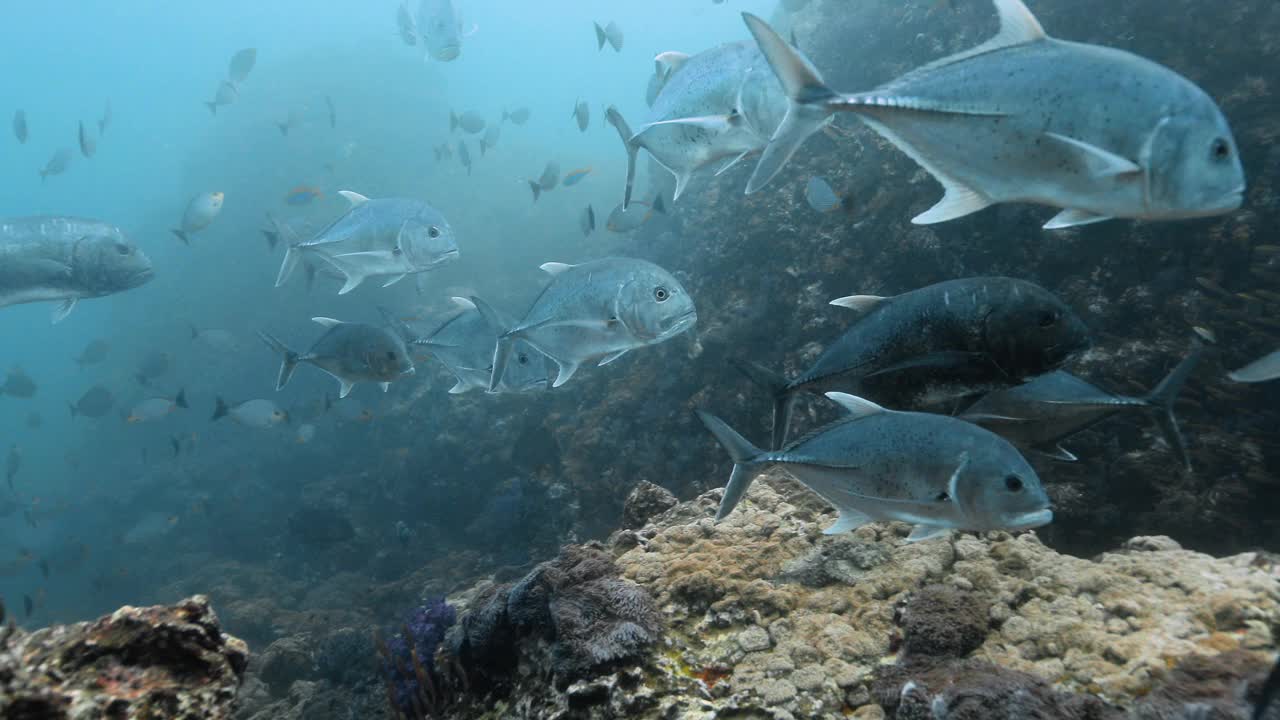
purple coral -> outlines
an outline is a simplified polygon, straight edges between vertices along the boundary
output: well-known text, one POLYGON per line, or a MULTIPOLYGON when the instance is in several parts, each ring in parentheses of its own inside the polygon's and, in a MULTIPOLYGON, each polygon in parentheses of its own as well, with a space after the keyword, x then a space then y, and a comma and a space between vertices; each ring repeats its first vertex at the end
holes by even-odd
POLYGON ((435 654, 448 629, 455 624, 457 618, 456 609, 442 596, 412 610, 403 625, 393 633, 388 641, 378 643, 390 702, 395 710, 409 718, 424 718, 436 712, 443 704, 443 681, 435 666, 435 654))

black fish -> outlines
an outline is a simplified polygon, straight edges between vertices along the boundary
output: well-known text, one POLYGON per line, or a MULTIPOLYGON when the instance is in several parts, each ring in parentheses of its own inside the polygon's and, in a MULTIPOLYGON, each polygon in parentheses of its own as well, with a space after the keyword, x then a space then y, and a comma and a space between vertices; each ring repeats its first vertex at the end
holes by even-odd
POLYGON ((866 396, 869 389, 863 384, 890 381, 905 375, 915 383, 925 382, 944 387, 952 383, 970 393, 973 386, 1007 386, 1054 369, 1076 352, 1089 346, 1087 329, 1077 315, 1051 292, 1033 283, 1005 277, 976 277, 938 283, 893 297, 851 296, 831 302, 866 314, 824 350, 809 370, 790 380, 753 362, 733 362, 755 382, 769 391, 773 399, 773 447, 780 448, 785 440, 796 395, 801 392, 843 391, 866 396))
POLYGON ((34 603, 30 596, 23 594, 25 617, 28 618, 32 615, 34 608, 34 603))

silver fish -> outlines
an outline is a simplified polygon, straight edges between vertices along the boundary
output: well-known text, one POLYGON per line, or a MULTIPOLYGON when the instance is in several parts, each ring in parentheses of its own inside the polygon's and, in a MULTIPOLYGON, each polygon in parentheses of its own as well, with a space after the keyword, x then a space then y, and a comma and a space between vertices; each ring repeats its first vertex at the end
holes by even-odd
POLYGON ((457 144, 458 151, 458 155, 461 165, 467 169, 468 176, 471 174, 472 166, 472 161, 466 144, 464 140, 460 139, 457 144))
POLYGON ((623 31, 614 21, 610 21, 605 27, 601 27, 599 23, 594 23, 594 27, 598 45, 598 50, 602 50, 607 42, 615 51, 620 52, 622 48, 624 39, 623 31))
POLYGON ((1203 90, 1168 68, 1120 50, 1050 38, 1020 0, 994 0, 1001 31, 987 43, 927 65, 866 93, 840 94, 830 90, 811 63, 760 19, 747 13, 743 17, 789 96, 788 114, 762 155, 746 190, 758 191, 781 169, 803 141, 838 112, 852 112, 932 174, 945 188, 942 200, 912 220, 918 224, 938 223, 967 215, 1001 202, 1030 202, 1062 209, 1044 227, 1051 229, 1087 224, 1115 217, 1166 220, 1223 214, 1241 206, 1245 181, 1235 141, 1221 110, 1203 90))
POLYGON ((493 390, 505 373, 516 341, 523 340, 554 361, 560 369, 552 387, 559 387, 566 383, 583 363, 596 361, 602 366, 614 361, 633 349, 663 342, 693 327, 697 323, 693 300, 673 275, 653 263, 633 258, 605 258, 576 265, 545 263, 540 267, 551 276, 551 281, 516 325, 506 325, 502 316, 476 297, 471 299, 492 326, 502 328, 494 353, 493 374, 488 387, 493 390))
POLYGON ((67 170, 71 162, 73 156, 71 151, 65 148, 61 148, 54 153, 44 167, 38 172, 43 182, 47 176, 54 176, 59 175, 67 170))
POLYGON ((461 48, 460 21, 453 0, 421 0, 417 16, 417 27, 423 38, 429 57, 444 62, 452 61, 460 56, 461 48))
POLYGON ((837 522, 823 531, 827 534, 846 532, 874 521, 902 521, 916 525, 908 539, 915 542, 944 534, 951 529, 982 531, 1028 529, 1048 524, 1053 516, 1049 500, 1033 468, 1008 441, 980 427, 943 415, 890 411, 864 399, 834 391, 825 395, 851 414, 776 451, 760 450, 709 412, 699 412, 700 418, 730 455, 735 465, 715 519, 721 520, 733 510, 757 475, 770 465, 780 465, 839 511, 837 522))
POLYGON ((527 181, 533 195, 534 202, 537 202, 542 192, 551 190, 557 186, 559 181, 560 167, 557 161, 549 161, 540 177, 537 181, 531 180, 527 181))
POLYGON ((60 301, 52 320, 57 323, 70 313, 79 299, 105 296, 141 286, 151 280, 154 274, 149 258, 116 227, 100 221, 48 216, 5 220, 0 220, 0 256, 6 259, 0 266, 0 307, 22 303, 60 301))
POLYGON ((580 216, 580 228, 585 237, 589 237, 594 231, 596 226, 596 222, 594 210, 592 206, 588 204, 580 216))
POLYGON ((1269 381, 1280 377, 1280 351, 1275 351, 1229 373, 1228 377, 1235 382, 1248 383, 1253 383, 1269 381))
POLYGON ((236 101, 239 96, 238 88, 232 83, 228 81, 222 81, 218 87, 213 100, 205 102, 206 107, 210 110, 211 114, 216 115, 218 107, 228 105, 236 101))
POLYGON ((278 375, 276 389, 280 390, 287 384, 299 363, 308 363, 326 372, 340 382, 339 398, 346 398, 356 382, 377 382, 386 392, 391 382, 415 371, 403 338, 396 332, 387 328, 358 323, 347 323, 329 318, 317 317, 312 320, 327 329, 307 352, 300 354, 291 350, 277 339, 265 333, 258 333, 265 343, 282 356, 282 364, 278 375))
POLYGON ((225 193, 218 191, 200 193, 193 197, 185 208, 180 228, 170 231, 185 244, 190 244, 190 235, 202 230, 212 223, 220 213, 225 199, 225 193))
POLYGON ((228 68, 228 80, 238 86, 246 80, 256 63, 256 56, 257 52, 255 48, 246 48, 235 53, 230 60, 228 68))
POLYGON ((180 391, 174 398, 162 397, 151 398, 141 402, 134 407, 126 418, 126 422, 133 424, 157 420, 167 416, 177 409, 188 409, 189 405, 185 397, 185 391, 180 391))
POLYGON ((258 429, 268 429, 289 421, 289 414, 277 406, 273 401, 265 399, 254 399, 230 406, 222 397, 216 397, 215 408, 211 420, 216 421, 224 417, 230 417, 238 423, 247 427, 258 429))
POLYGON ((585 132, 589 126, 590 118, 590 109, 587 101, 579 100, 575 105, 573 113, 571 115, 576 121, 580 131, 585 132))
POLYGON ((418 200, 397 198, 371 199, 349 191, 339 191, 353 204, 349 210, 310 239, 289 245, 276 282, 277 287, 283 284, 304 256, 320 258, 344 274, 346 281, 338 294, 346 294, 371 277, 385 279, 384 287, 399 281, 407 275, 421 273, 457 258, 458 251, 455 233, 445 217, 436 209, 418 200))
POLYGON ((477 134, 483 131, 486 126, 486 122, 483 116, 475 111, 467 111, 459 115, 452 111, 450 113, 450 131, 453 132, 460 128, 466 132, 472 134, 477 134))
POLYGON ((1152 413, 1171 448, 1185 467, 1191 469, 1185 442, 1174 414, 1174 402, 1203 353, 1203 347, 1198 344, 1150 393, 1142 397, 1131 397, 1110 393, 1064 371, 1055 371, 1035 378, 1021 385, 988 394, 965 410, 959 417, 995 432, 1021 447, 1033 449, 1060 460, 1073 462, 1077 457, 1061 447, 1060 442, 1120 412, 1140 410, 1152 413))
POLYGON ((408 0, 404 0, 397 11, 397 25, 398 33, 402 41, 407 45, 412 46, 416 45, 419 33, 412 13, 408 5, 408 0))
MULTIPOLYGON (((429 335, 415 340, 414 344, 425 348, 456 376, 457 382, 449 392, 454 395, 476 389, 488 390, 492 369, 494 349, 500 330, 487 322, 470 299, 454 297, 453 302, 462 310, 429 335)), ((546 389, 549 373, 548 360, 525 342, 519 340, 513 347, 514 357, 493 393, 521 393, 546 389)), ((515 323, 502 314, 504 328, 515 323)))
POLYGON ((482 158, 487 150, 495 146, 500 136, 501 126, 499 125, 488 126, 479 144, 482 158))
POLYGON ((24 144, 28 138, 28 126, 25 111, 21 109, 15 111, 12 123, 13 132, 19 143, 24 144))
POLYGON ((96 152, 96 140, 90 135, 86 131, 83 120, 79 124, 78 142, 82 153, 85 158, 91 158, 96 152))
POLYGON ((526 107, 521 107, 509 112, 504 109, 502 121, 509 120, 517 125, 524 125, 530 117, 530 110, 526 107))

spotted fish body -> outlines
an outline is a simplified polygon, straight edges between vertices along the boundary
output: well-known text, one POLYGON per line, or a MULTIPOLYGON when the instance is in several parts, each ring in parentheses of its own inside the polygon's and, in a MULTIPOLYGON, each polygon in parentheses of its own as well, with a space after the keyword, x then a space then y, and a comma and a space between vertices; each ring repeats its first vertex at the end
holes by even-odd
POLYGON ((283 358, 277 381, 277 391, 285 386, 299 363, 311 364, 337 379, 340 384, 339 396, 345 398, 357 382, 374 382, 380 384, 385 393, 392 381, 415 371, 404 339, 392 329, 359 323, 349 323, 317 316, 313 320, 327 329, 305 353, 295 353, 277 339, 265 333, 260 333, 260 337, 283 358))
POLYGON ((1235 143, 1221 110, 1203 90, 1166 67, 1124 51, 1050 38, 1020 0, 993 0, 1002 26, 995 38, 975 48, 931 63, 867 93, 840 94, 827 87, 813 65, 760 19, 744 13, 748 25, 791 100, 786 118, 763 154, 747 189, 753 193, 774 177, 807 136, 826 123, 834 112, 853 112, 928 171, 944 186, 944 198, 913 221, 923 225, 961 217, 1000 202, 1030 202, 1063 209, 1045 227, 1051 229, 1091 223, 1110 218, 1173 219, 1221 214, 1240 206, 1245 183, 1235 143))

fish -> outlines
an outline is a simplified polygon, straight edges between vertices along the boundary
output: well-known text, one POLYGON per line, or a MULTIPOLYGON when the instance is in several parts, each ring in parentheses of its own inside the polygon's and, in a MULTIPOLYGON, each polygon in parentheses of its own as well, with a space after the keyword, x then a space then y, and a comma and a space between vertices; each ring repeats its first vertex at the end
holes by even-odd
POLYGON ((325 100, 329 122, 331 129, 336 129, 336 108, 331 96, 326 95, 325 100))
POLYGON ((21 469, 22 465, 22 454, 20 448, 16 445, 11 445, 6 460, 5 475, 7 484, 11 491, 14 489, 14 481, 21 469))
POLYGON ((106 130, 111 124, 113 117, 112 106, 109 98, 104 104, 103 112, 97 122, 100 137, 106 130))
POLYGON ((101 221, 59 216, 41 216, 0 220, 0 256, 6 259, 0 266, 0 307, 23 303, 52 301, 59 302, 51 317, 55 323, 65 319, 80 299, 103 297, 140 287, 155 277, 151 261, 119 228, 101 221))
POLYGON ((586 167, 573 170, 566 173, 563 182, 564 187, 570 187, 578 183, 592 172, 592 168, 586 167))
POLYGON ((189 408, 185 395, 185 391, 180 390, 174 398, 160 397, 149 398, 137 404, 126 418, 126 422, 133 424, 152 421, 165 417, 177 409, 185 409, 189 408))
POLYGON ((213 100, 205 102, 206 106, 213 115, 216 115, 218 107, 229 105, 237 100, 239 96, 239 91, 234 83, 227 81, 221 81, 215 93, 213 100))
POLYGON ((505 122, 509 120, 516 125, 524 125, 528 120, 530 116, 530 110, 526 107, 521 107, 509 112, 506 110, 503 111, 502 121, 505 122))
POLYGON ((990 431, 948 416, 888 410, 868 400, 844 393, 830 392, 825 396, 847 411, 849 415, 773 451, 757 448, 717 417, 701 410, 698 416, 732 458, 734 467, 716 515, 717 522, 730 515, 757 475, 770 465, 781 465, 800 482, 839 511, 838 520, 824 530, 825 534, 845 533, 874 521, 901 521, 914 525, 907 541, 914 542, 945 535, 948 530, 1023 530, 1047 525, 1053 517, 1050 501, 1035 471, 1012 444, 990 431))
POLYGON ((839 209, 848 209, 848 198, 837 195, 826 180, 819 176, 811 176, 807 182, 804 193, 805 200, 810 207, 821 213, 827 213, 839 209))
POLYGON ((595 213, 592 206, 589 203, 584 209, 580 217, 580 227, 585 237, 589 237, 595 229, 596 225, 595 213))
POLYGON ((583 100, 579 100, 575 104, 571 117, 575 119, 581 132, 585 132, 589 126, 590 120, 590 108, 588 103, 583 100))
POLYGON ((90 135, 86 131, 83 121, 79 123, 78 141, 82 155, 86 158, 91 158, 96 153, 97 145, 96 140, 90 135))
POLYGON ((287 112, 286 117, 284 121, 275 123, 282 136, 288 136, 289 132, 300 124, 300 119, 296 110, 291 107, 287 112))
POLYGON ((104 361, 110 352, 111 346, 108 341, 101 339, 94 339, 87 344, 78 357, 77 356, 74 360, 81 369, 88 365, 95 365, 104 361))
POLYGON ((401 39, 406 45, 416 46, 419 34, 413 14, 408 5, 408 0, 404 0, 397 10, 397 25, 398 33, 401 39))
POLYGON ((1191 466, 1186 444, 1174 414, 1174 402, 1203 354, 1203 345, 1197 342, 1192 350, 1152 391, 1141 397, 1130 397, 1107 392, 1074 375, 1058 370, 1034 378, 1023 384, 986 395, 957 416, 993 431, 1021 447, 1032 449, 1059 460, 1074 462, 1076 457, 1060 445, 1062 441, 1118 413, 1137 410, 1151 412, 1171 449, 1189 471, 1191 466))
POLYGON ((486 122, 483 116, 474 111, 466 111, 460 116, 452 111, 450 113, 450 131, 455 133, 459 127, 465 132, 471 134, 477 134, 483 131, 486 126, 486 122))
POLYGON ((494 391, 505 374, 517 340, 523 340, 556 363, 559 372, 551 387, 562 387, 585 362, 597 362, 600 367, 615 361, 633 349, 661 343, 695 326, 697 318, 692 298, 671 273, 649 261, 615 256, 573 265, 551 262, 539 266, 552 278, 521 319, 513 326, 481 299, 470 298, 492 327, 501 329, 495 349, 489 389, 494 391))
POLYGON ((1253 383, 1269 381, 1280 377, 1280 349, 1262 357, 1228 374, 1231 380, 1242 383, 1253 383))
POLYGON ((460 164, 467 169, 468 176, 471 174, 472 164, 471 158, 464 139, 459 139, 457 145, 460 164))
POLYGON ((300 260, 306 257, 320 259, 341 273, 346 280, 338 294, 346 294, 371 277, 385 279, 384 287, 397 282, 407 275, 425 272, 457 258, 458 250, 455 233, 445 217, 429 204, 414 199, 394 198, 371 199, 350 191, 338 192, 351 203, 350 209, 310 239, 289 244, 276 283, 277 288, 285 283, 300 260))
POLYGON ((499 138, 501 126, 499 125, 488 126, 479 144, 482 158, 487 150, 495 146, 499 138))
POLYGON ((541 193, 555 188, 558 184, 560 168, 558 162, 549 160, 543 172, 537 181, 531 180, 527 181, 533 194, 534 203, 539 199, 541 193))
POLYGON ((298 444, 305 444, 310 442, 315 436, 317 429, 315 425, 308 423, 298 426, 295 438, 298 444))
POLYGON ((333 376, 340 384, 339 397, 345 398, 357 382, 377 382, 385 393, 392 382, 407 374, 413 373, 415 369, 404 339, 396 330, 359 323, 348 323, 325 317, 314 317, 313 321, 324 327, 325 331, 306 352, 300 354, 288 348, 283 342, 264 332, 258 333, 264 342, 282 357, 282 363, 277 377, 276 390, 281 390, 289 381, 300 362, 310 364, 333 376))
POLYGON ((16 366, 6 374, 4 383, 0 387, 0 395, 5 395, 17 398, 31 398, 37 393, 38 387, 34 380, 19 366, 16 366))
POLYGON ((284 202, 289 205, 296 206, 303 206, 308 205, 314 200, 318 198, 323 197, 323 193, 317 188, 309 186, 297 186, 289 191, 284 198, 284 202))
POLYGON ((47 163, 39 172, 42 182, 49 176, 56 176, 65 172, 70 165, 73 156, 71 151, 65 148, 60 148, 52 155, 47 163))
POLYGON ((417 17, 417 28, 421 34, 429 57, 442 62, 449 62, 460 57, 461 49, 460 22, 453 0, 420 0, 417 17))
POLYGON ((14 112, 12 127, 15 137, 21 144, 25 144, 29 135, 27 120, 25 110, 19 109, 14 112))
POLYGON ((289 423, 289 414, 270 400, 264 399, 253 399, 234 405, 228 405, 220 395, 216 400, 215 409, 211 419, 213 422, 228 416, 238 423, 245 426, 258 429, 268 429, 282 423, 289 423))
POLYGON ((609 231, 617 233, 631 232, 644 225, 653 217, 655 212, 666 212, 660 195, 655 197, 652 204, 641 201, 633 201, 630 209, 624 207, 623 203, 619 203, 611 212, 606 222, 606 227, 609 231))
POLYGON ((99 418, 104 416, 115 406, 115 399, 110 391, 99 385, 95 385, 86 391, 75 404, 69 404, 71 418, 82 415, 91 418, 99 418))
MULTIPOLYGON (((473 301, 463 297, 453 297, 452 301, 460 311, 428 335, 412 340, 415 347, 424 347, 455 376, 456 382, 449 392, 457 394, 479 389, 489 392, 495 344, 501 330, 514 324, 509 317, 500 314, 502 327, 490 326, 473 301)), ((514 358, 492 393, 522 393, 546 389, 549 372, 545 357, 526 342, 518 341, 513 349, 514 358)))
POLYGON ((598 23, 593 23, 596 35, 598 46, 598 51, 602 49, 607 42, 616 52, 620 52, 623 46, 624 37, 623 32, 616 22, 610 21, 604 28, 598 23))
POLYGON ((839 112, 852 112, 929 172, 944 188, 943 198, 911 221, 920 225, 957 219, 998 203, 1029 202, 1061 210, 1043 228, 1060 229, 1117 218, 1168 220, 1219 215, 1241 206, 1246 181, 1230 126, 1214 100, 1190 80, 1153 61, 1111 48, 1050 38, 1021 0, 992 0, 1001 26, 996 36, 982 45, 928 64, 867 92, 847 94, 832 91, 810 61, 759 18, 746 12, 742 16, 788 96, 787 116, 765 149, 747 185, 747 193, 758 191, 780 171, 802 142, 839 112))
POLYGON ((223 206, 225 195, 221 190, 201 193, 191 198, 184 211, 180 228, 170 231, 185 244, 189 245, 191 235, 206 228, 219 214, 223 206))
POLYGON ((144 355, 139 364, 135 377, 140 384, 146 385, 171 371, 173 357, 171 353, 164 351, 154 351, 144 355))
POLYGON ((235 333, 229 330, 220 328, 209 328, 201 329, 192 324, 190 328, 191 340, 199 343, 208 349, 224 354, 231 354, 239 352, 241 344, 235 333))
POLYGON ((953 381, 965 388, 974 384, 1012 383, 1056 369, 1072 355, 1090 346, 1089 334, 1082 320, 1055 295, 1034 283, 1006 277, 975 277, 942 282, 889 298, 873 296, 848 296, 830 302, 862 313, 862 317, 826 348, 808 370, 789 380, 753 361, 733 361, 751 380, 769 393, 773 401, 773 448, 782 447, 787 436, 794 400, 800 391, 850 390, 861 393, 863 386, 902 374, 916 383, 953 381))
POLYGON ((238 51, 229 59, 228 72, 228 80, 237 86, 243 83, 256 64, 257 48, 247 48, 238 51))

